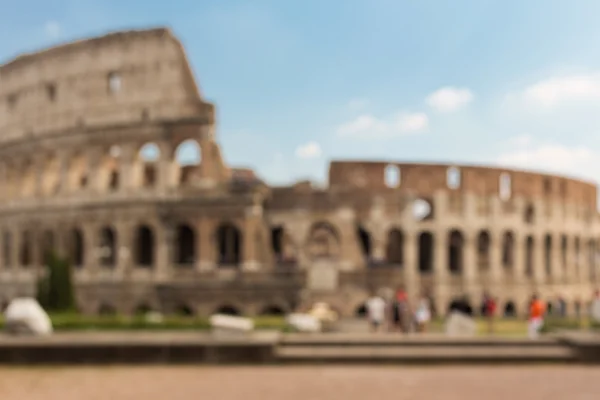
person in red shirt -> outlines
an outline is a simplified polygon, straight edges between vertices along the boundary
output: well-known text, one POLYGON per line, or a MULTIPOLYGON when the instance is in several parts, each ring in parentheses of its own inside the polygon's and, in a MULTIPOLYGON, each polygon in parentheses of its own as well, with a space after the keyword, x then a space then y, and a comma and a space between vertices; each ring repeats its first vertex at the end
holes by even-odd
POLYGON ((530 338, 533 339, 538 338, 540 329, 543 325, 543 319, 545 311, 544 305, 538 297, 538 296, 534 294, 531 301, 529 308, 529 322, 528 333, 530 338))
POLYGON ((494 332, 494 322, 497 306, 496 300, 488 294, 484 294, 484 315, 487 320, 488 324, 488 333, 491 334, 494 332))

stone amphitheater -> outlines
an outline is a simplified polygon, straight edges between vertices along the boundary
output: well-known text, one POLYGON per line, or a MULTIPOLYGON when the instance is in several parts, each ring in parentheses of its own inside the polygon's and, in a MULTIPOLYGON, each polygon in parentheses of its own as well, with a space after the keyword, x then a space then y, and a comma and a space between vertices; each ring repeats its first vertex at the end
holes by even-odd
POLYGON ((595 184, 558 176, 488 167, 390 162, 331 161, 327 188, 318 188, 305 181, 286 187, 271 187, 248 169, 229 167, 217 142, 215 106, 203 99, 181 44, 168 28, 113 33, 20 56, 0 66, 0 300, 4 304, 14 297, 33 294, 47 254, 52 251, 69 258, 73 266, 78 308, 85 313, 132 313, 145 310, 203 315, 217 311, 245 315, 284 313, 323 299, 347 317, 359 313, 370 291, 404 285, 413 299, 422 294, 430 297, 438 313, 443 313, 455 297, 466 294, 477 303, 485 290, 497 297, 504 315, 522 315, 533 291, 548 299, 563 296, 572 314, 579 299, 588 299, 598 281, 597 242, 600 233, 595 184), (198 160, 183 163, 178 153, 183 145, 198 147, 198 160))

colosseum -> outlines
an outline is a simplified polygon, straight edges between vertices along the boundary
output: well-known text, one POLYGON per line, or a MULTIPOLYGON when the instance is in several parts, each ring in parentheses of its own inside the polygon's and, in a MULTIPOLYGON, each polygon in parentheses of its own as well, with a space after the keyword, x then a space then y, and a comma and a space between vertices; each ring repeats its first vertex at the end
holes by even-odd
POLYGON ((404 286, 412 297, 429 295, 438 313, 443 313, 455 297, 465 295, 477 302, 486 290, 496 296, 505 315, 522 315, 529 297, 535 291, 547 299, 563 296, 574 313, 578 299, 588 299, 597 282, 597 242, 599 230, 595 184, 557 176, 492 167, 394 162, 331 161, 325 189, 303 181, 287 187, 271 187, 248 169, 228 166, 217 140, 215 106, 202 97, 179 40, 166 28, 113 33, 20 56, 0 66, 0 301, 33 294, 47 254, 52 251, 67 257, 73 266, 77 305, 82 313, 132 313, 142 310, 208 315, 216 311, 246 315, 286 312, 322 299, 347 317, 359 312, 371 290, 404 286), (195 161, 183 162, 178 155, 182 146, 192 144, 200 153, 195 161))

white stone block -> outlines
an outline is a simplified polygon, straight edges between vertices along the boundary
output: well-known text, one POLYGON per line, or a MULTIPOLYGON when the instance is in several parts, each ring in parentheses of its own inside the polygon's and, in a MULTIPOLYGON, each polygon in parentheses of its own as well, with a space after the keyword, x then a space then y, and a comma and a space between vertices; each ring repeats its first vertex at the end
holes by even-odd
POLYGON ((477 327, 475 321, 470 317, 461 313, 457 312, 452 312, 449 316, 446 322, 445 327, 446 334, 449 336, 475 336, 477 332, 477 327))
POLYGON ((251 319, 247 318, 227 315, 220 314, 216 314, 211 316, 209 321, 212 329, 216 332, 223 333, 243 333, 250 332, 254 330, 254 323, 251 319))
POLYGON ((10 333, 15 334, 48 335, 53 332, 52 324, 48 315, 34 298, 17 298, 12 301, 4 312, 5 326, 5 330, 10 333))
POLYGON ((297 330, 301 332, 319 332, 323 329, 321 323, 318 318, 308 314, 294 313, 296 314, 291 314, 286 318, 286 322, 292 327, 297 330))

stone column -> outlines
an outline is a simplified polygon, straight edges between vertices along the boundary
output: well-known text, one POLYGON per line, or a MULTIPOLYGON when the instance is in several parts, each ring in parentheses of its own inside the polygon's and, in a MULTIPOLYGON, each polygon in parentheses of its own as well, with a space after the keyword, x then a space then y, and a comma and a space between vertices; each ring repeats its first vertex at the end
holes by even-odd
POLYGON ((550 254, 551 260, 551 268, 552 282, 557 283, 562 282, 563 280, 562 258, 561 253, 561 235, 552 235, 552 246, 550 254))
POLYGON ((68 191, 69 185, 69 169, 72 155, 66 151, 60 151, 58 158, 59 166, 59 170, 58 183, 57 181, 58 188, 57 192, 63 193, 68 191))
POLYGON ((170 143, 164 141, 160 141, 156 144, 159 148, 160 153, 159 158, 157 165, 157 186, 160 191, 165 191, 173 187, 172 176, 172 167, 174 160, 174 150, 170 143))
POLYGON ((254 271, 259 268, 259 264, 257 260, 255 236, 256 231, 259 227, 257 219, 262 216, 262 207, 258 205, 247 208, 245 213, 243 241, 243 269, 247 271, 254 271))
POLYGON ((448 269, 448 238, 449 234, 446 229, 437 229, 434 234, 434 295, 437 306, 438 313, 443 313, 445 308, 448 303, 450 296, 450 275, 448 269))
POLYGON ((99 260, 98 254, 99 248, 98 232, 99 228, 96 224, 84 224, 82 228, 84 253, 84 264, 81 268, 85 271, 84 275, 89 275, 93 274, 98 270, 99 260))
POLYGON ((533 281, 536 286, 544 284, 545 280, 546 273, 545 262, 545 236, 537 234, 534 235, 533 268, 533 281))
POLYGON ((420 294, 420 279, 418 265, 418 232, 413 230, 404 231, 403 256, 404 254, 403 268, 405 287, 408 295, 412 302, 414 302, 420 294))
POLYGON ((1 226, 0 227, 0 270, 6 270, 9 266, 6 264, 5 259, 5 250, 7 246, 5 242, 6 238, 6 228, 1 226))
POLYGON ((121 183, 119 190, 126 191, 131 191, 134 187, 134 164, 136 156, 136 147, 132 144, 128 143, 121 146, 119 161, 119 172, 121 183))
POLYGON ((33 158, 34 178, 35 182, 34 187, 34 197, 38 198, 43 195, 43 183, 44 185, 43 179, 44 179, 46 159, 44 155, 38 155, 33 158))
POLYGON ((11 241, 12 247, 10 257, 11 255, 11 267, 15 270, 23 269, 20 260, 20 255, 22 243, 22 231, 18 229, 13 229, 11 233, 11 241))
POLYGON ((502 268, 503 248, 503 233, 499 231, 491 231, 490 234, 489 262, 490 260, 489 269, 489 275, 492 286, 497 286, 501 284, 502 280, 503 272, 502 268))
POLYGON ((134 226, 129 222, 119 222, 116 227, 116 234, 117 238, 116 249, 116 259, 118 275, 128 275, 133 268, 134 230, 134 226))
POLYGON ((163 221, 160 226, 157 233, 157 259, 155 273, 155 280, 159 281, 163 281, 167 280, 171 272, 174 258, 174 249, 176 232, 174 224, 170 221, 163 221))
POLYGON ((526 237, 518 232, 519 231, 514 231, 513 234, 514 241, 513 254, 513 281, 518 285, 524 284, 525 279, 525 250, 526 242, 525 244, 526 237))
POLYGON ((94 148, 89 151, 88 156, 87 171, 88 183, 88 187, 91 192, 100 192, 104 189, 102 186, 104 182, 102 182, 103 174, 107 173, 103 168, 102 161, 103 155, 102 149, 98 148, 94 148))
POLYGON ((210 271, 215 269, 216 263, 216 258, 213 237, 215 233, 212 227, 212 221, 207 218, 203 217, 197 222, 196 229, 198 231, 196 249, 198 253, 198 264, 197 268, 202 271, 210 271))
POLYGON ((470 292, 477 281, 478 270, 479 266, 477 264, 477 244, 474 232, 464 231, 463 234, 463 264, 462 277, 463 285, 466 291, 470 292))

